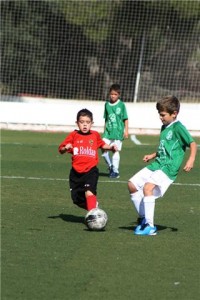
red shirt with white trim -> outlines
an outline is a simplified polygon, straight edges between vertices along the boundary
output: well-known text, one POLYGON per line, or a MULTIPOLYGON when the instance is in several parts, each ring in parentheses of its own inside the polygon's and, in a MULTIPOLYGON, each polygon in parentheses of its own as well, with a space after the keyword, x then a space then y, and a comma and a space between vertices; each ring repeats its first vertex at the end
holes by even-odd
POLYGON ((60 153, 62 151, 60 150, 68 144, 72 144, 73 149, 69 149, 67 152, 72 154, 72 166, 77 172, 82 173, 88 172, 90 169, 97 165, 99 161, 98 154, 98 148, 102 148, 105 144, 100 135, 97 131, 90 130, 87 134, 84 134, 77 130, 71 132, 60 145, 58 149, 60 153))

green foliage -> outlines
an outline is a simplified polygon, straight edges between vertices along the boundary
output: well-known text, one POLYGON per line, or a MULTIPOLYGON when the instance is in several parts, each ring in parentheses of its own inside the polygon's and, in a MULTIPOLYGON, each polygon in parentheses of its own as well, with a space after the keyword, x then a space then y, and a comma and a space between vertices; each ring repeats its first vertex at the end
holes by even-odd
POLYGON ((133 92, 136 79, 141 51, 141 42, 145 34, 145 45, 142 70, 147 71, 150 81, 148 88, 146 80, 140 85, 142 91, 147 92, 149 98, 149 89, 155 86, 159 88, 153 95, 180 90, 192 91, 199 94, 198 47, 200 7, 200 1, 179 1, 175 0, 157 1, 91 0, 86 1, 70 0, 52 0, 36 1, 20 0, 18 1, 1 1, 1 34, 2 50, 1 63, 2 81, 1 88, 3 93, 15 95, 21 93, 36 94, 55 98, 80 99, 84 98, 96 100, 104 98, 107 86, 114 81, 120 82, 126 92, 125 98, 131 102, 133 98, 133 92))
POLYGON ((43 17, 40 11, 46 7, 40 3, 40 8, 37 3, 30 3, 26 1, 8 1, 8 3, 4 2, 2 4, 2 29, 1 27, 3 45, 2 50, 2 64, 3 80, 11 85, 14 92, 15 93, 29 89, 30 92, 30 86, 26 86, 28 81, 29 85, 34 81, 42 81, 47 77, 47 73, 45 70, 45 57, 47 49, 45 42, 43 39, 44 33, 47 29, 47 27, 43 22, 43 17), (13 67, 12 61, 15 61, 15 67, 13 67))
POLYGON ((92 40, 98 42, 105 40, 108 36, 110 32, 110 25, 112 21, 116 8, 120 6, 120 1, 115 0, 113 1, 100 1, 96 0, 82 1, 82 2, 74 0, 66 2, 61 2, 60 4, 62 11, 65 15, 67 22, 80 26, 81 26, 85 35, 92 40))
POLYGON ((181 0, 183 1, 177 0, 170 0, 171 3, 174 9, 178 10, 180 14, 181 14, 183 18, 199 18, 200 16, 200 2, 197 0, 187 1, 189 0, 181 0))
POLYGON ((164 10, 166 14, 170 14, 170 11, 174 10, 175 11, 183 18, 199 18, 200 14, 200 2, 197 0, 153 0, 151 1, 145 1, 149 3, 148 4, 156 9, 159 7, 163 12, 164 10))

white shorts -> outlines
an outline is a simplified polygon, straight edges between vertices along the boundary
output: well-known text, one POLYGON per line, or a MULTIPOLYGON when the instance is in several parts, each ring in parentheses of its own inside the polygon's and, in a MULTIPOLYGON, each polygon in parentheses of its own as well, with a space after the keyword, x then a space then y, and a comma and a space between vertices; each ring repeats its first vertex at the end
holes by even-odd
POLYGON ((117 147, 119 152, 120 150, 121 152, 122 146, 122 141, 120 140, 110 140, 106 138, 103 138, 103 142, 104 140, 108 145, 112 145, 115 144, 117 147))
POLYGON ((152 171, 145 167, 128 180, 133 183, 137 190, 143 191, 144 184, 148 182, 156 185, 153 191, 155 198, 158 198, 163 196, 168 188, 173 182, 173 180, 169 179, 169 178, 164 172, 160 170, 152 171))

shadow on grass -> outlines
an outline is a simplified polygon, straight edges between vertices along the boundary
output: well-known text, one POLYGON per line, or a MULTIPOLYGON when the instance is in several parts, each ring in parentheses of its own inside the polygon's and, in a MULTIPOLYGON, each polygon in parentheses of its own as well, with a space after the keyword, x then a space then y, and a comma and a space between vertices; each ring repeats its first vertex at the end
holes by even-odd
MULTIPOLYGON (((56 216, 50 216, 47 218, 52 219, 57 219, 59 218, 66 222, 81 223, 85 224, 85 218, 83 217, 72 215, 62 214, 60 214, 56 216)), ((84 227, 84 231, 93 232, 97 232, 94 230, 90 230, 90 229, 86 227, 85 229, 84 227)), ((102 230, 98 230, 98 232, 105 232, 105 231, 103 228, 102 230)))
POLYGON ((107 173, 99 172, 99 176, 106 177, 108 177, 109 179, 109 174, 107 173))
POLYGON ((84 223, 84 217, 72 215, 64 214, 60 214, 56 216, 50 216, 47 218, 53 219, 57 219, 59 218, 66 222, 82 223, 84 223))
MULTIPOLYGON (((158 232, 164 230, 169 229, 173 232, 177 232, 178 230, 177 228, 173 227, 166 226, 160 225, 154 225, 158 228, 157 229, 158 232)), ((130 230, 132 231, 136 229, 137 225, 133 225, 131 226, 132 225, 128 226, 119 227, 119 229, 126 230, 130 230)))

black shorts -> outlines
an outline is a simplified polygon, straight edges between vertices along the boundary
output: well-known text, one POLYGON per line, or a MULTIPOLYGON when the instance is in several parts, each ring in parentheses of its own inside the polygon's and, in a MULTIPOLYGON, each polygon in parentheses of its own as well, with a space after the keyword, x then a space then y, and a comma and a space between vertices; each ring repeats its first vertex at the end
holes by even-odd
POLYGON ((69 179, 69 185, 70 187, 71 197, 74 203, 75 204, 81 207, 86 208, 86 203, 85 192, 87 191, 91 191, 95 196, 97 193, 97 186, 99 175, 99 171, 97 167, 93 167, 89 172, 84 173, 80 173, 76 172, 73 168, 71 169, 69 179))

